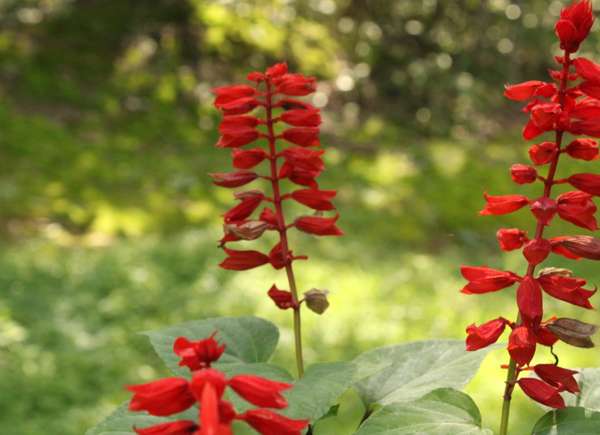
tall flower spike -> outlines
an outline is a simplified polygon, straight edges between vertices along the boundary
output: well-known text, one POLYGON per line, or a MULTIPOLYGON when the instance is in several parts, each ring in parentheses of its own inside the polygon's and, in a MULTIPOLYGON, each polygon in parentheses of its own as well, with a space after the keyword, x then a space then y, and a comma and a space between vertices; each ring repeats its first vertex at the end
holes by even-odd
MULTIPOLYGON (((276 269, 285 269, 290 290, 280 290, 274 284, 267 294, 279 309, 293 309, 296 358, 299 377, 303 375, 303 364, 300 311, 302 302, 296 285, 293 262, 308 257, 292 255, 287 232, 293 228, 302 232, 318 236, 338 236, 343 234, 336 224, 340 214, 322 217, 321 212, 335 212, 333 201, 337 191, 320 189, 317 180, 324 168, 322 156, 324 151, 320 149, 319 130, 321 119, 320 111, 309 103, 295 98, 309 95, 316 90, 316 78, 289 73, 286 63, 279 63, 262 72, 252 72, 247 77, 252 85, 243 84, 214 88, 215 106, 224 114, 218 130, 221 135, 216 145, 220 148, 231 148, 235 172, 211 174, 215 184, 228 188, 241 187, 260 179, 268 181, 269 193, 258 190, 246 191, 235 195, 240 202, 224 214, 225 232, 220 244, 227 256, 220 265, 224 269, 241 271, 269 264, 276 269), (268 231, 276 233, 277 240, 268 254, 254 250, 229 248, 230 243, 257 239, 268 231), (284 201, 293 201, 313 210, 315 214, 289 219, 284 214, 284 201), (281 180, 285 180, 302 187, 287 193, 282 191, 281 180), (273 208, 264 208, 257 217, 252 217, 264 202, 272 203, 273 208)), ((248 416, 257 424, 257 417, 248 416)))
MULTIPOLYGON (((516 297, 519 314, 515 324, 499 318, 477 327, 473 324, 467 328, 467 350, 477 350, 497 341, 507 325, 512 329, 509 339, 508 350, 510 357, 501 421, 500 435, 507 435, 511 396, 517 383, 527 396, 547 406, 558 408, 566 406, 560 393, 564 391, 575 393, 579 390, 572 371, 553 364, 538 364, 533 367, 539 379, 519 377, 533 359, 538 345, 551 346, 559 339, 573 345, 588 347, 592 344, 587 335, 585 340, 574 340, 553 323, 560 320, 544 321, 544 295, 584 308, 591 308, 590 298, 596 291, 583 288, 587 281, 572 276, 571 272, 565 269, 547 268, 536 274, 536 268, 553 252, 571 259, 583 258, 600 260, 600 240, 590 236, 561 236, 545 239, 544 232, 556 217, 590 231, 597 231, 596 208, 593 198, 600 195, 600 174, 581 173, 562 178, 557 178, 558 164, 561 156, 565 155, 575 159, 590 161, 597 159, 599 154, 597 141, 587 138, 576 138, 564 144, 565 134, 600 137, 600 66, 588 59, 572 57, 589 33, 594 20, 590 0, 580 0, 563 9, 554 28, 564 55, 555 58, 561 71, 550 71, 550 82, 533 80, 505 87, 504 95, 510 100, 526 102, 524 110, 530 117, 523 131, 523 136, 527 141, 551 132, 554 136, 532 146, 529 150, 530 161, 539 168, 523 164, 514 164, 511 169, 511 178, 518 185, 539 182, 542 186, 541 196, 533 200, 519 194, 485 195, 486 204, 480 215, 501 215, 514 212, 528 205, 537 225, 530 240, 526 232, 518 228, 501 229, 496 233, 500 248, 505 251, 521 249, 527 264, 525 276, 521 277, 512 272, 482 267, 463 266, 461 272, 469 282, 461 291, 466 294, 477 294, 501 290, 518 282, 516 297), (553 186, 568 183, 576 189, 553 198, 553 186), (546 174, 538 174, 544 165, 549 165, 546 174)), ((590 330, 595 330, 593 326, 572 320, 590 330)))

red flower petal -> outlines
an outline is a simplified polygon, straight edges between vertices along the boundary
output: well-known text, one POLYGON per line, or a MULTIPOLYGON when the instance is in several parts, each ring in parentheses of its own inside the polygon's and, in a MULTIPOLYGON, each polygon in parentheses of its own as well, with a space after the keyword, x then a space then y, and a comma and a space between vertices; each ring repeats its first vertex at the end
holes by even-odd
POLYGON ((262 435, 301 435, 302 431, 308 426, 309 422, 308 420, 294 420, 266 409, 253 409, 255 410, 250 410, 238 416, 237 418, 244 421, 262 435))
POLYGON ((499 318, 491 320, 479 326, 473 324, 467 327, 466 331, 468 335, 466 341, 466 351, 472 351, 477 350, 488 346, 491 344, 495 343, 503 332, 507 324, 506 320, 500 317, 499 318))
POLYGON ((337 192, 334 190, 303 189, 301 190, 297 190, 291 193, 292 198, 300 203, 317 210, 323 211, 335 209, 335 207, 330 201, 335 197, 337 192))
POLYGON ((219 264, 221 268, 229 270, 248 270, 269 263, 269 257, 257 251, 251 250, 242 251, 225 248, 224 249, 228 256, 224 261, 219 264))
POLYGON ((552 408, 564 408, 565 404, 557 389, 546 383, 538 379, 532 378, 522 378, 517 382, 526 395, 536 401, 552 408))
POLYGON ((513 228, 509 229, 502 228, 497 231, 496 236, 499 243, 500 247, 503 251, 510 251, 518 249, 522 247, 524 243, 528 240, 526 232, 517 228, 513 228))
POLYGON ((576 174, 569 177, 568 180, 571 185, 580 190, 595 196, 600 196, 600 175, 588 173, 583 173, 579 174, 576 174))
POLYGON ((541 289, 536 280, 528 276, 526 276, 521 282, 517 290, 517 303, 523 319, 531 325, 537 325, 540 323, 543 313, 542 294, 541 289))
POLYGON ((505 195, 495 196, 484 194, 485 199, 487 203, 484 209, 480 211, 480 215, 501 215, 511 213, 520 209, 529 203, 529 199, 522 195, 505 195))
POLYGON ((520 365, 526 365, 530 362, 534 355, 536 347, 536 338, 526 326, 517 326, 512 332, 509 338, 508 349, 512 359, 513 359, 520 365))
POLYGON ((461 275, 470 282, 461 291, 466 294, 477 294, 486 293, 499 290, 510 286, 519 280, 518 276, 511 272, 497 270, 485 267, 461 266, 461 275))
POLYGON ((337 220, 339 219, 339 215, 334 216, 336 217, 331 218, 316 216, 303 216, 296 219, 294 225, 296 228, 304 232, 316 235, 325 236, 340 236, 344 233, 336 225, 337 220))
POLYGON ((283 409, 287 406, 287 401, 280 393, 292 387, 292 384, 277 382, 257 376, 249 375, 238 375, 233 377, 228 381, 228 385, 239 395, 247 401, 259 407, 283 409))
POLYGON ((192 406, 196 402, 190 390, 188 381, 182 378, 171 377, 143 384, 126 386, 128 390, 134 393, 129 405, 129 410, 134 411, 146 411, 150 414, 156 416, 167 416, 181 412, 192 406))
POLYGON ((573 375, 579 372, 559 367, 553 364, 537 364, 534 368, 535 373, 544 381, 550 385, 562 391, 568 391, 575 394, 580 391, 578 384, 573 375))

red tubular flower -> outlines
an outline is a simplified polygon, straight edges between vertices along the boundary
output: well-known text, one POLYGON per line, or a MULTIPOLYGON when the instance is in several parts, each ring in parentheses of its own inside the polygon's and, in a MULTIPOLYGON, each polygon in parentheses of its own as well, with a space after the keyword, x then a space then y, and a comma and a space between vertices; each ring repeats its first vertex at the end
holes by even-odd
POLYGON ((529 151, 529 155, 532 161, 536 165, 544 165, 549 163, 555 158, 558 149, 556 143, 547 141, 539 144, 532 145, 529 151))
POLYGON ((484 348, 496 342, 502 333, 503 333, 508 322, 500 316, 499 318, 491 320, 477 327, 474 323, 465 328, 468 335, 466 341, 466 351, 472 351, 484 348))
POLYGON ((517 302, 521 316, 525 322, 531 325, 537 325, 540 323, 543 313, 542 294, 541 289, 537 281, 529 276, 526 276, 520 284, 517 290, 517 302))
POLYGON ((580 174, 576 174, 572 175, 568 178, 568 182, 574 187, 582 191, 590 194, 596 196, 600 196, 600 175, 587 173, 580 174))
POLYGON ((225 223, 239 222, 245 219, 255 211, 265 198, 261 191, 250 191, 236 194, 236 198, 241 200, 241 203, 234 207, 224 214, 225 223))
POLYGON ((313 147, 320 146, 319 135, 319 129, 316 127, 293 127, 283 131, 282 138, 294 144, 307 147, 313 147))
POLYGON ((524 243, 528 241, 526 232, 516 228, 507 229, 503 228, 498 230, 496 234, 500 247, 504 251, 510 251, 518 249, 522 247, 524 243))
POLYGON ((239 169, 250 169, 261 163, 263 161, 268 157, 267 153, 261 148, 251 148, 253 149, 243 150, 237 149, 233 150, 232 154, 233 166, 239 169))
POLYGON ((519 280, 518 276, 511 272, 497 270, 485 267, 461 266, 461 275, 470 282, 460 291, 466 294, 479 294, 491 292, 503 289, 512 285, 519 280))
POLYGON ((225 351, 225 345, 221 345, 213 338, 217 333, 213 333, 209 338, 196 341, 191 341, 184 337, 179 337, 174 341, 173 352, 181 358, 178 366, 186 366, 191 370, 198 370, 206 368, 210 368, 211 364, 219 359, 225 351))
POLYGON ((573 65, 578 75, 584 80, 590 82, 600 82, 600 66, 594 62, 584 57, 580 57, 573 60, 573 65))
POLYGON ((233 270, 248 270, 269 263, 270 260, 268 256, 257 251, 251 250, 245 250, 243 251, 224 248, 228 256, 228 257, 218 265, 224 269, 233 270))
POLYGON ((313 77, 307 77, 300 74, 285 74, 277 82, 277 92, 290 96, 306 96, 316 91, 316 79, 313 77))
POLYGON ((337 192, 333 190, 303 189, 297 190, 291 193, 291 197, 298 202, 316 210, 323 211, 336 209, 331 200, 335 197, 337 192))
POLYGON ((535 373, 544 381, 550 385, 557 388, 561 391, 568 391, 575 394, 580 391, 578 384, 573 375, 577 374, 579 372, 559 367, 553 364, 537 364, 534 368, 535 373))
POLYGON ((521 164, 514 164, 511 168, 511 176, 514 182, 518 184, 529 184, 535 182, 537 178, 537 173, 536 169, 530 166, 521 164))
POLYGON ((226 86, 214 88, 213 91, 216 97, 214 103, 216 108, 222 108, 226 104, 248 97, 252 97, 256 95, 256 91, 253 87, 246 85, 234 85, 232 86, 226 86))
POLYGON ((236 130, 234 134, 225 134, 220 137, 216 145, 217 147, 222 148, 236 148, 241 147, 250 143, 254 141, 259 137, 259 133, 254 129, 236 130))
POLYGON ((515 101, 523 101, 537 96, 552 97, 556 92, 556 86, 553 84, 541 81, 533 80, 513 85, 506 85, 505 88, 504 95, 508 98, 515 101))
POLYGON ((199 427, 195 422, 188 420, 181 420, 179 421, 164 423, 145 428, 134 428, 134 431, 139 435, 193 435, 199 427))
POLYGON ((592 195, 579 191, 572 191, 561 194, 557 199, 557 209, 560 217, 565 220, 570 222, 578 226, 594 231, 598 229, 598 227, 595 215, 597 208, 592 199, 592 195))
POLYGON ((256 376, 248 375, 238 375, 231 378, 228 382, 228 386, 232 388, 235 392, 251 404, 261 407, 282 409, 287 407, 287 401, 280 393, 289 389, 293 386, 287 383, 273 381, 256 376))
POLYGON ((575 2, 561 11, 560 18, 555 26, 555 31, 560 41, 562 49, 569 53, 577 51, 582 41, 587 38, 594 21, 591 2, 587 0, 575 2))
POLYGON ((544 382, 538 379, 532 378, 523 378, 517 381, 519 385, 525 394, 536 401, 552 408, 564 408, 565 404, 563 399, 560 394, 559 390, 544 382))
POLYGON ((566 148, 566 152, 573 158, 587 161, 590 161, 598 159, 599 155, 598 143, 591 139, 578 139, 571 142, 566 148))
POLYGON ((321 124, 321 120, 320 111, 314 108, 308 109, 295 109, 289 110, 285 112, 281 115, 281 120, 288 124, 298 127, 317 127, 321 124))
POLYGON ((525 196, 521 195, 507 195, 495 196, 484 194, 485 199, 487 203, 485 208, 480 213, 480 215, 502 215, 511 213, 520 209, 529 203, 529 199, 525 196))
POLYGON ((340 236, 344 233, 336 225, 339 215, 334 216, 336 217, 330 218, 315 216, 303 216, 296 219, 294 225, 296 228, 304 232, 321 236, 340 236))
POLYGON ((213 179, 214 184, 223 187, 231 188, 240 187, 253 181, 258 178, 258 174, 248 171, 239 171, 231 173, 215 173, 209 174, 213 179))
POLYGON ((293 297, 291 292, 278 289, 274 284, 268 292, 268 295, 273 301, 277 307, 283 310, 291 308, 294 308, 295 304, 294 305, 293 297))
POLYGON ((181 412, 192 406, 195 401, 186 379, 172 377, 143 384, 127 386, 128 390, 134 393, 129 405, 129 410, 134 411, 146 411, 150 414, 156 416, 167 416, 181 412))
POLYGON ((293 420, 266 409, 253 409, 245 412, 237 417, 239 420, 243 420, 258 432, 263 435, 301 435, 302 431, 308 426, 309 420, 293 420))
POLYGON ((535 353, 536 347, 536 340, 534 334, 525 326, 517 326, 512 332, 509 338, 508 349, 512 359, 516 361, 520 365, 527 365, 532 359, 535 353))

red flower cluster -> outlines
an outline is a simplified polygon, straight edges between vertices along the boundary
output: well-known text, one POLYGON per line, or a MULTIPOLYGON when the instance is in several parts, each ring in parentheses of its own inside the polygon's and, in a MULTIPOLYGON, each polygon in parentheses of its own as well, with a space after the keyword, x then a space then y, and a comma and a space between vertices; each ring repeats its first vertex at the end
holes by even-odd
POLYGON ((467 294, 477 294, 497 291, 518 283, 516 295, 520 318, 514 323, 502 318, 491 320, 479 326, 471 325, 467 328, 467 350, 477 350, 497 341, 507 326, 512 330, 508 346, 511 362, 505 397, 509 398, 516 383, 531 398, 550 407, 559 408, 566 406, 559 392, 566 391, 576 394, 579 390, 572 371, 553 365, 539 364, 532 367, 539 379, 530 378, 518 379, 521 372, 527 370, 538 345, 551 346, 559 339, 551 330, 554 318, 543 322, 543 293, 560 300, 585 308, 592 308, 589 299, 596 291, 585 288, 586 280, 573 276, 569 270, 552 268, 543 269, 536 274, 536 266, 544 261, 552 252, 573 259, 583 258, 600 259, 600 241, 590 236, 567 236, 544 238, 544 231, 556 216, 586 230, 594 231, 599 229, 595 215, 597 208, 593 201, 593 196, 600 196, 600 175, 584 173, 561 179, 555 178, 560 155, 566 154, 575 159, 590 161, 599 158, 597 141, 585 138, 574 139, 564 147, 563 140, 566 133, 600 137, 600 65, 581 57, 572 60, 572 55, 587 36, 594 21, 590 2, 586 0, 577 2, 563 10, 555 29, 565 55, 556 58, 561 70, 550 70, 551 82, 531 81, 505 87, 505 96, 511 100, 528 102, 523 111, 529 114, 529 120, 523 131, 524 138, 530 140, 546 132, 554 131, 555 141, 545 141, 532 146, 528 152, 534 166, 550 165, 547 174, 544 178, 533 165, 516 164, 511 167, 511 178, 518 184, 540 182, 543 186, 543 195, 537 199, 521 195, 485 195, 486 205, 480 215, 501 215, 511 213, 528 206, 537 222, 534 236, 530 239, 525 231, 517 228, 501 229, 496 234, 502 251, 521 249, 528 264, 526 275, 521 276, 509 271, 496 270, 486 267, 462 267, 462 274, 469 282, 461 291, 467 294), (558 184, 570 184, 575 189, 552 198, 552 187, 558 184))
POLYGON ((173 351, 182 358, 179 365, 189 367, 192 373, 191 380, 177 377, 167 378, 144 384, 128 386, 133 395, 129 405, 130 411, 145 411, 154 416, 170 416, 184 411, 196 404, 200 406, 198 421, 182 420, 158 424, 147 428, 133 428, 138 435, 232 435, 231 423, 235 420, 244 421, 259 433, 265 435, 300 435, 308 424, 308 420, 294 420, 281 415, 269 409, 282 409, 287 407, 287 400, 280 394, 293 386, 290 384, 273 381, 253 375, 237 375, 228 379, 218 370, 211 368, 211 364, 219 359, 226 347, 216 341, 213 336, 199 341, 192 341, 180 336, 175 342, 173 351), (223 399, 227 386, 246 401, 258 407, 238 414, 231 403, 223 399))
MULTIPOLYGON (((259 179, 268 181, 271 188, 270 196, 259 190, 250 190, 236 193, 235 198, 241 202, 224 214, 224 236, 220 242, 227 256, 220 266, 230 270, 245 270, 268 264, 277 269, 286 268, 290 274, 292 261, 308 257, 294 255, 289 247, 287 233, 288 229, 293 227, 303 232, 320 236, 338 236, 343 234, 336 224, 339 215, 332 217, 321 216, 323 212, 336 209, 331 200, 336 196, 336 190, 321 190, 316 180, 324 168, 319 138, 320 111, 312 105, 292 97, 307 96, 316 90, 315 78, 289 73, 286 63, 280 63, 268 68, 265 73, 253 72, 248 75, 248 79, 254 85, 232 85, 214 89, 215 105, 224 115, 219 127, 220 137, 216 147, 232 149, 234 172, 211 174, 215 184, 230 188, 237 188, 259 179), (246 240, 254 240, 262 236, 267 230, 279 233, 278 241, 268 254, 253 250, 240 250, 228 248, 228 243, 246 240), (283 211, 283 202, 292 200, 314 210, 315 214, 296 218, 292 223, 286 223, 283 211), (280 183, 283 179, 302 187, 289 193, 283 194, 280 183), (256 116, 249 113, 258 108, 263 109, 263 116, 256 116), (248 147, 252 142, 263 141, 265 146, 248 147), (263 162, 266 166, 264 174, 256 170, 263 162), (261 210, 255 218, 251 216, 264 204, 269 204, 261 210)), ((290 282, 291 291, 284 290, 270 291, 269 295, 280 309, 292 308, 298 311, 300 302, 294 284, 290 282)))

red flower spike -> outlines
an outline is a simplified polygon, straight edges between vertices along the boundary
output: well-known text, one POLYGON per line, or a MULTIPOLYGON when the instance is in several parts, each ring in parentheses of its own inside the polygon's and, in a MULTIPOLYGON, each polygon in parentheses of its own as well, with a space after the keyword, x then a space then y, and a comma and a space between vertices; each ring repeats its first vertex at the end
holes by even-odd
POLYGON ((543 313, 542 293, 538 282, 534 279, 528 276, 526 276, 521 282, 517 290, 517 302, 522 318, 530 325, 537 326, 541 321, 543 313))
POLYGON ((555 26, 555 32, 561 43, 561 48, 567 52, 574 52, 578 50, 581 43, 588 35, 593 24, 594 20, 592 12, 592 6, 590 0, 582 0, 562 9, 559 19, 555 26))
POLYGON ((321 118, 320 113, 318 109, 295 109, 284 112, 281 116, 281 120, 288 124, 299 127, 318 127, 321 123, 321 118))
POLYGON ((552 249, 551 243, 545 239, 533 239, 525 244, 523 251, 523 256, 527 259, 528 263, 533 265, 537 265, 541 263, 547 258, 550 253, 552 249))
POLYGON ((211 364, 219 359, 225 350, 225 344, 221 345, 214 339, 215 333, 209 337, 201 340, 191 341, 184 337, 179 337, 174 341, 173 352, 181 358, 178 366, 185 366, 193 371, 206 368, 210 368, 211 364))
POLYGON ((303 189, 297 190, 291 193, 291 197, 298 202, 316 210, 323 211, 332 210, 336 208, 331 201, 336 195, 337 191, 333 190, 303 189))
POLYGON ((600 175, 587 173, 573 175, 568 178, 568 182, 574 187, 582 191, 590 194, 596 196, 600 196, 600 175))
POLYGON ((316 79, 313 77, 309 77, 299 74, 284 74, 281 78, 277 85, 277 92, 290 96, 306 96, 316 91, 316 79))
POLYGON ((282 409, 287 407, 287 401, 280 393, 291 388, 293 384, 273 381, 253 375, 238 375, 231 378, 228 382, 228 386, 230 387, 245 400, 254 405, 260 407, 282 409))
POLYGON ((484 197, 487 203, 485 208, 480 213, 480 215, 499 215, 508 214, 518 210, 525 206, 529 203, 529 199, 522 195, 507 195, 495 196, 484 194, 484 197))
POLYGON ((228 257, 218 265, 222 268, 229 270, 246 270, 261 266, 270 262, 270 260, 268 256, 257 251, 251 250, 235 250, 224 248, 224 249, 228 256, 228 257))
POLYGON ((517 326, 512 332, 509 338, 508 349, 512 359, 516 361, 521 366, 529 364, 535 353, 536 345, 535 337, 527 327, 523 326, 517 326))
POLYGON ((309 422, 308 420, 295 420, 275 413, 266 409, 253 409, 255 410, 250 410, 238 416, 237 418, 244 421, 262 435, 301 435, 303 430, 308 426, 309 422))
POLYGON ((526 232, 516 228, 507 229, 503 228, 498 230, 496 234, 500 247, 504 251, 512 251, 521 248, 525 242, 529 241, 528 240, 526 232))
POLYGON ((273 301, 277 307, 283 310, 293 308, 298 304, 294 304, 292 293, 288 291, 279 290, 274 284, 268 292, 268 295, 273 301))
POLYGON ((536 200, 532 203, 530 207, 531 211, 538 220, 542 225, 549 225, 557 211, 557 205, 556 201, 550 198, 546 197, 541 197, 536 200))
POLYGON ((563 219, 583 228, 589 229, 590 231, 594 231, 598 229, 598 227, 595 215, 597 208, 592 199, 592 195, 579 191, 572 191, 561 194, 557 199, 557 208, 559 216, 563 219))
POLYGON ((587 161, 590 161, 598 159, 599 155, 598 143, 591 139, 578 139, 571 142, 566 148, 566 152, 573 158, 587 161))
POLYGON ((227 173, 215 173, 209 174, 213 179, 214 184, 223 187, 231 188, 240 187, 253 181, 259 177, 256 173, 247 171, 237 171, 239 172, 227 173))
POLYGON ((503 289, 512 285, 519 280, 518 276, 511 272, 497 270, 485 267, 461 266, 461 275, 470 282, 460 291, 466 294, 479 294, 491 292, 503 289))
POLYGON ((535 182, 537 178, 537 173, 536 169, 530 166, 521 164, 514 164, 511 168, 511 177, 514 182, 518 184, 529 184, 535 182))
POLYGON ((339 215, 334 216, 336 217, 331 218, 315 216, 303 216, 296 219, 293 225, 298 229, 307 233, 322 236, 340 236, 344 233, 336 225, 337 220, 339 219, 339 215))
POLYGON ((532 378, 523 378, 517 381, 519 385, 525 394, 536 401, 552 408, 564 408, 565 404, 563 399, 559 393, 559 390, 544 382, 538 379, 532 378))
POLYGON ((185 411, 194 404, 195 400, 190 390, 188 381, 182 378, 171 377, 143 384, 126 386, 128 390, 134 393, 130 401, 129 406, 129 411, 145 411, 154 416, 166 416, 185 411))
POLYGON ((133 428, 137 435, 193 435, 198 428, 198 425, 192 421, 188 420, 181 420, 179 421, 164 423, 145 428, 133 428))
POLYGON ((536 145, 532 145, 529 151, 529 155, 532 161, 536 165, 544 165, 550 163, 554 158, 558 150, 556 143, 547 141, 536 145))
POLYGON ((263 161, 268 157, 267 153, 261 148, 251 148, 253 149, 243 150, 237 149, 233 150, 232 154, 233 166, 239 169, 250 169, 261 163, 263 161))
POLYGON ((500 316, 499 318, 491 320, 477 327, 475 324, 470 325, 465 329, 468 335, 466 341, 466 351, 475 351, 486 347, 496 342, 504 330, 508 322, 500 316))
POLYGON ((293 127, 284 131, 282 135, 283 139, 288 141, 297 145, 308 147, 313 147, 320 146, 319 135, 319 129, 316 127, 293 127))
POLYGON ((577 374, 577 371, 567 369, 559 367, 553 364, 539 364, 533 367, 537 376, 550 385, 562 391, 568 391, 574 394, 578 393, 580 390, 576 380, 573 375, 577 374))

